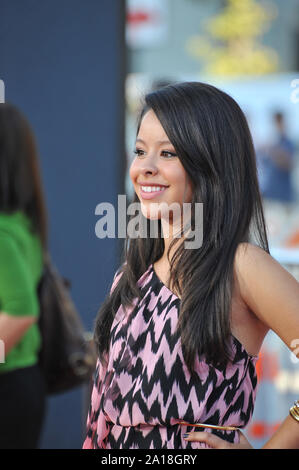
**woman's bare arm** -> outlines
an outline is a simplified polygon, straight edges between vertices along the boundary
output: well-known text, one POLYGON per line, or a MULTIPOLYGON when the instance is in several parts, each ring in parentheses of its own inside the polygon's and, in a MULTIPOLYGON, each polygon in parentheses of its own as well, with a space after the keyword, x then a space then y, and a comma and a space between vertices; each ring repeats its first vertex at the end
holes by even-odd
POLYGON ((5 354, 8 354, 11 349, 17 344, 26 332, 29 327, 37 320, 36 316, 15 316, 0 312, 0 338, 4 343, 5 350, 5 354))
MULTIPOLYGON (((293 353, 292 344, 299 344, 293 341, 299 339, 299 284, 296 279, 265 251, 258 247, 244 243, 239 246, 236 256, 236 266, 241 293, 243 299, 258 319, 277 334, 293 353)), ((277 430, 264 446, 264 448, 288 449, 299 448, 299 422, 289 415, 286 409, 286 418, 277 430)), ((250 444, 241 433, 240 444, 231 444, 209 433, 201 432, 192 432, 186 440, 204 442, 215 448, 251 448, 250 444)))

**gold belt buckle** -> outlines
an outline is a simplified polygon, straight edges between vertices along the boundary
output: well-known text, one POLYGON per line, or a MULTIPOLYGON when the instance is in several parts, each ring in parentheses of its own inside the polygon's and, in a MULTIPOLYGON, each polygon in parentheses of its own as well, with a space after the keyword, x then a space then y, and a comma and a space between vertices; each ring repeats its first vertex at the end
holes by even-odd
POLYGON ((233 426, 226 426, 214 425, 203 423, 201 423, 191 424, 183 421, 178 423, 179 424, 193 427, 197 427, 214 429, 230 431, 236 431, 240 428, 233 426))

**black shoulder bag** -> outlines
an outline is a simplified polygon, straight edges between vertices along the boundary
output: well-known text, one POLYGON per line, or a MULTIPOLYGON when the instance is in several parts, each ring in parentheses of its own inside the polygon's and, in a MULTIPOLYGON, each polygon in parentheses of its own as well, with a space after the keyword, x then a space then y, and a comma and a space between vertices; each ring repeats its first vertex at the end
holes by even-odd
POLYGON ((86 339, 84 329, 79 316, 70 295, 68 282, 60 276, 47 253, 44 257, 44 271, 38 287, 38 293, 40 308, 39 326, 41 334, 42 342, 39 357, 39 364, 45 376, 48 394, 55 394, 63 392, 90 381, 94 372, 96 363, 96 356, 94 347, 91 342, 86 339))

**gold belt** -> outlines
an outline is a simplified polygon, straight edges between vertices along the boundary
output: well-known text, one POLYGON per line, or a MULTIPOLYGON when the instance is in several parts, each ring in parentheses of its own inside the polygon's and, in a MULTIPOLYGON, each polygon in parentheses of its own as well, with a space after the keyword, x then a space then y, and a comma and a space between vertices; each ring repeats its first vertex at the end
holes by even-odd
POLYGON ((204 423, 200 424, 202 423, 191 424, 183 421, 178 423, 179 424, 188 426, 193 427, 209 428, 214 429, 232 431, 236 431, 240 428, 233 426, 227 426, 213 425, 204 423))

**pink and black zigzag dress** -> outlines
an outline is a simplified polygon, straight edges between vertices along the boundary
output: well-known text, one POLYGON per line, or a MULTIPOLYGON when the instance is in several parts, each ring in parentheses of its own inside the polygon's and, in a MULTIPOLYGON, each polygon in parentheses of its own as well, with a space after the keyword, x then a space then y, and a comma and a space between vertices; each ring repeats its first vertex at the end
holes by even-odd
MULTIPOLYGON (((235 337, 231 336, 234 358, 225 368, 219 369, 210 365, 201 358, 196 358, 196 374, 191 376, 184 361, 179 336, 176 331, 180 299, 173 294, 156 275, 152 264, 138 281, 143 297, 127 312, 120 306, 112 324, 110 348, 107 368, 98 361, 87 422, 87 434, 82 448, 129 449, 186 449, 206 447, 204 443, 186 441, 183 437, 183 433, 202 430, 192 425, 198 423, 230 426, 245 427, 252 415, 255 401, 257 380, 255 365, 257 357, 249 355, 235 337), (190 425, 180 424, 183 420, 190 425)), ((203 429, 211 432, 231 442, 238 442, 239 436, 237 431, 203 429)), ((115 276, 113 287, 119 278, 121 273, 115 276)))

